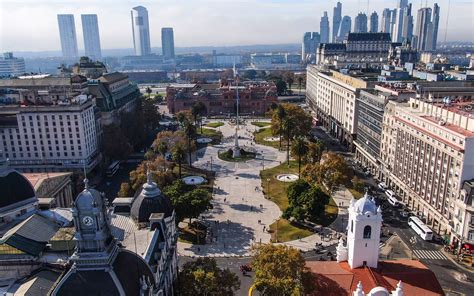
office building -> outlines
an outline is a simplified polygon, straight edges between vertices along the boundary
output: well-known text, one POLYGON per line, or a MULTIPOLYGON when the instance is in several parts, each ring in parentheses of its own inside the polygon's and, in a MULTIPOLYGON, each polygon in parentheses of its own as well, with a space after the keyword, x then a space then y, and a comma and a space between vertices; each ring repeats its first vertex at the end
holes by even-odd
POLYGON ((70 14, 57 14, 62 52, 63 58, 74 58, 78 57, 78 50, 76 32, 75 26, 74 15, 70 14))
POLYGON ((411 43, 413 38, 413 23, 412 8, 412 4, 410 3, 409 5, 405 7, 403 18, 403 22, 402 37, 401 43, 411 43))
POLYGON ((303 63, 314 63, 316 59, 316 51, 320 43, 320 34, 317 32, 306 32, 303 37, 301 58, 303 63))
POLYGON ((332 33, 332 39, 331 39, 333 43, 337 42, 338 35, 341 23, 342 17, 342 4, 339 2, 338 1, 335 8, 334 6, 333 13, 332 33))
POLYGON ((438 35, 439 27, 440 12, 440 8, 436 2, 434 5, 433 11, 432 22, 433 26, 432 39, 432 44, 431 48, 432 50, 436 50, 437 46, 438 35))
POLYGON ((375 11, 371 14, 370 19, 370 28, 369 32, 372 33, 377 33, 378 31, 378 23, 379 17, 378 19, 378 15, 375 11))
POLYGON ((23 58, 20 58, 14 57, 12 52, 7 52, 3 54, 3 55, 0 59, 0 77, 4 77, 15 76, 21 75, 25 73, 25 62, 23 58))
POLYGON ((148 12, 146 8, 142 6, 136 6, 131 11, 131 17, 133 38, 134 48, 136 56, 142 56, 151 54, 150 35, 148 15, 148 12))
POLYGON ((82 14, 81 17, 83 33, 85 53, 85 57, 86 56, 93 60, 97 61, 101 60, 101 48, 99 31, 97 15, 95 14, 82 14))
POLYGON ((357 33, 367 33, 368 31, 368 24, 367 15, 364 13, 360 13, 356 16, 354 24, 354 32, 357 33))
POLYGON ((381 32, 386 33, 390 33, 391 35, 391 26, 392 14, 392 10, 391 10, 387 8, 383 10, 381 25, 381 32))
POLYGON ((320 27, 320 32, 321 38, 320 42, 323 43, 329 43, 330 41, 330 29, 329 20, 327 12, 324 12, 324 14, 322 18, 321 16, 320 27))
POLYGON ((432 12, 431 8, 422 8, 418 10, 417 19, 416 30, 415 34, 417 37, 417 42, 416 47, 418 51, 424 51, 432 47, 432 43, 428 45, 428 41, 432 40, 432 36, 428 36, 432 34, 432 29, 430 33, 431 19, 432 12))
POLYGON ((342 42, 346 39, 347 35, 351 32, 352 26, 351 17, 349 16, 344 16, 341 22, 337 38, 337 42, 342 42))
POLYGON ((162 46, 162 50, 163 58, 166 59, 174 59, 175 55, 174 41, 174 37, 173 28, 162 28, 161 31, 162 46))

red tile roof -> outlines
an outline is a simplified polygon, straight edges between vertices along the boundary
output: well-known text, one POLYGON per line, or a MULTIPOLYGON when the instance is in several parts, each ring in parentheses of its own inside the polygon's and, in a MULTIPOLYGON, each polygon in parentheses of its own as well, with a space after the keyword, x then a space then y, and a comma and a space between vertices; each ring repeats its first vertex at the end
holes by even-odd
POLYGON ((310 261, 306 262, 307 267, 314 273, 317 290, 315 291, 314 295, 325 295, 330 296, 351 295, 360 280, 362 283, 363 289, 366 294, 370 292, 373 288, 380 286, 386 288, 389 292, 394 291, 400 279, 403 283, 403 290, 406 295, 428 296, 437 295, 445 295, 434 273, 419 261, 413 260, 397 260, 395 261, 379 261, 378 268, 376 269, 364 267, 351 269, 347 262, 323 261, 310 261))

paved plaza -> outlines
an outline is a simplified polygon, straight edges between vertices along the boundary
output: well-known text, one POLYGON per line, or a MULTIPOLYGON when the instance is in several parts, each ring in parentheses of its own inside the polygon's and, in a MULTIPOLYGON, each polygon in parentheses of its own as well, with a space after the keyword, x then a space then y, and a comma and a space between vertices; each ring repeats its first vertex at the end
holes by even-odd
MULTIPOLYGON (((249 123, 242 125, 239 131, 239 145, 247 150, 252 150, 264 156, 263 165, 260 157, 244 162, 229 162, 221 160, 217 156, 219 151, 233 147, 234 143, 235 126, 226 121, 224 126, 215 129, 222 131, 224 140, 221 145, 208 146, 197 151, 197 157, 192 166, 204 169, 212 170, 216 172, 213 199, 213 209, 203 214, 203 220, 209 227, 207 243, 203 245, 195 245, 179 242, 178 247, 179 255, 192 256, 213 256, 217 257, 238 256, 250 256, 250 249, 253 243, 270 243, 271 234, 266 231, 270 225, 278 219, 282 213, 276 204, 264 198, 261 188, 261 180, 259 174, 263 167, 268 168, 277 166, 286 160, 286 153, 271 147, 260 145, 255 145, 252 141, 253 133, 257 128, 249 123)), ((313 249, 316 243, 322 242, 326 246, 337 242, 336 235, 328 229, 328 236, 323 238, 317 234, 298 240, 284 243, 305 251, 313 249)), ((335 197, 336 203, 343 202, 348 206, 351 194, 347 192, 336 192, 335 197)), ((337 227, 338 220, 335 221, 335 229, 337 227)), ((344 211, 343 206, 339 211, 344 211)))

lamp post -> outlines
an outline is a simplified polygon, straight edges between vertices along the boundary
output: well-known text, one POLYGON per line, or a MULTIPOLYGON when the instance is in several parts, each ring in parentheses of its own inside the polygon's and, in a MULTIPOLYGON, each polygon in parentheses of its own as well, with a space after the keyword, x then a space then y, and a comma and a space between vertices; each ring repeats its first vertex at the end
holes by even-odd
POLYGON ((212 173, 212 166, 213 158, 211 155, 210 160, 210 169, 212 173))
POLYGON ((262 170, 265 170, 264 163, 264 152, 265 151, 261 150, 262 162, 262 170))
MULTIPOLYGON (((268 196, 270 193, 270 178, 267 178, 267 182, 268 196)), ((270 200, 270 195, 269 198, 270 200)))

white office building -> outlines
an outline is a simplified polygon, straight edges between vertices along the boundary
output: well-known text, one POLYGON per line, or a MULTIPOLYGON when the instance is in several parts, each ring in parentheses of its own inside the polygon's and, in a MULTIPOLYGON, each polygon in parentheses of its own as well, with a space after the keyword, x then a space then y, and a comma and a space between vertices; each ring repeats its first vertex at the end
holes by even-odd
POLYGON ((135 55, 140 56, 149 55, 151 52, 149 27, 148 12, 146 8, 142 6, 136 6, 131 11, 131 19, 132 25, 133 41, 134 45, 135 55))
POLYGON ((20 75, 25 73, 25 63, 23 58, 17 58, 13 56, 13 53, 9 52, 3 53, 3 57, 0 57, 0 77, 11 76, 15 76, 20 75))
POLYGON ((64 58, 74 58, 78 57, 78 50, 76 32, 75 26, 74 15, 70 14, 57 14, 58 21, 60 37, 61 44, 62 54, 64 58))
POLYGON ((86 56, 93 60, 101 60, 101 48, 99 31, 97 15, 95 14, 82 14, 81 17, 83 33, 85 53, 86 56))

